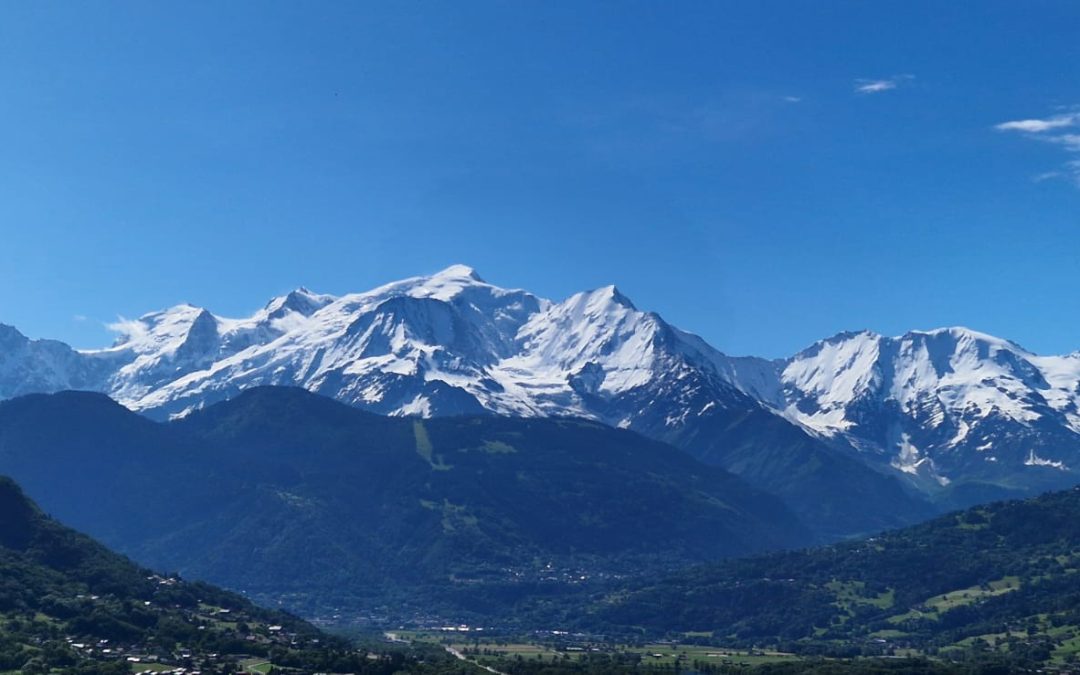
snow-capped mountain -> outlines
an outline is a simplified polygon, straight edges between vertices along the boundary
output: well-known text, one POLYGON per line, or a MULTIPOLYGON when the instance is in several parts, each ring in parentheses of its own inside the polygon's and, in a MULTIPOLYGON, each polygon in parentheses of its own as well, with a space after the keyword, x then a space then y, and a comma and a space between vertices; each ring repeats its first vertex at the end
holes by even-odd
POLYGON ((128 407, 158 418, 176 417, 258 385, 298 386, 382 414, 427 416, 484 412, 524 416, 583 416, 668 441, 782 496, 810 518, 835 522, 840 512, 852 518, 835 532, 854 532, 906 521, 919 507, 900 486, 897 476, 927 491, 972 480, 1023 485, 1026 479, 1069 481, 1080 464, 1080 354, 1041 358, 1012 343, 964 329, 948 329, 888 338, 866 332, 837 335, 783 361, 727 357, 698 337, 673 327, 656 314, 639 310, 613 286, 577 294, 559 303, 487 283, 468 267, 457 265, 436 274, 398 281, 367 292, 335 297, 300 289, 274 299, 249 318, 221 318, 202 308, 182 305, 113 325, 119 339, 108 349, 76 351, 58 342, 28 340, 12 328, 0 327, 0 397, 73 388, 105 392, 128 407))
POLYGON ((187 304, 114 325, 121 335, 110 349, 82 352, 83 356, 121 364, 99 387, 128 407, 160 416, 176 416, 256 385, 295 385, 384 414, 434 415, 484 411, 521 416, 572 415, 596 418, 623 427, 632 426, 643 411, 611 404, 622 397, 641 398, 645 390, 652 391, 651 405, 670 408, 664 419, 669 426, 705 408, 737 401, 741 406, 755 403, 722 376, 728 359, 699 339, 668 326, 658 315, 638 311, 614 286, 577 294, 558 304, 519 290, 508 290, 487 284, 470 267, 454 266, 432 276, 407 279, 364 293, 333 297, 301 289, 274 300, 250 318, 228 320, 187 304), (672 399, 679 387, 663 392, 653 390, 692 375, 706 380, 709 392, 696 411, 672 399))
POLYGON ((1080 466, 1080 352, 1064 356, 1037 356, 1015 343, 964 328, 950 328, 928 331, 913 331, 898 337, 886 337, 869 332, 844 333, 818 343, 787 360, 771 364, 772 377, 745 382, 741 387, 818 435, 844 441, 900 471, 945 485, 954 480, 990 477, 1015 472, 1024 467, 1042 467, 1065 473, 1080 466))
POLYGON ((30 340, 11 326, 0 324, 0 400, 31 393, 51 392, 69 389, 100 389, 112 366, 104 360, 89 357, 76 351, 64 343, 52 340, 30 340))

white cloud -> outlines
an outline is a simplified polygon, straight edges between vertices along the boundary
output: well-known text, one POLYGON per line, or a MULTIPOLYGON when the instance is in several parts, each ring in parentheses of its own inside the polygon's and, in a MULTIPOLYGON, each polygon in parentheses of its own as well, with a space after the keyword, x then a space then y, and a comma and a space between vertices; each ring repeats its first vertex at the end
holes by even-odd
MULTIPOLYGON (((1044 118, 1036 118, 1008 121, 995 125, 994 129, 1005 132, 1017 132, 1030 139, 1059 146, 1069 153, 1080 153, 1080 111, 1075 111, 1059 114, 1044 118)), ((1063 170, 1048 171, 1035 176, 1034 181, 1039 182, 1060 177, 1071 177, 1080 187, 1080 159, 1071 159, 1063 164, 1063 170)))
POLYGON ((1069 152, 1080 152, 1080 133, 1066 133, 1064 134, 1043 137, 1047 141, 1064 146, 1069 152))
POLYGON ((896 88, 896 83, 890 80, 878 80, 865 82, 856 86, 856 91, 863 94, 876 93, 891 90, 896 88))
POLYGON ((784 96, 783 99, 785 102, 792 103, 799 103, 803 101, 802 97, 796 96, 784 96))
POLYGON ((854 89, 856 93, 863 94, 874 94, 896 89, 899 86, 906 81, 914 79, 914 75, 897 75, 889 78, 877 79, 860 79, 856 80, 854 89))
POLYGON ((149 333, 147 327, 143 322, 136 320, 130 320, 121 316, 114 322, 106 324, 106 328, 110 331, 116 333, 122 338, 132 341, 146 337, 149 333))
POLYGON ((1063 177, 1062 171, 1050 171, 1038 174, 1032 177, 1032 182, 1038 183, 1063 177))
POLYGON ((995 129, 1002 131, 1016 131, 1030 133, 1041 133, 1047 131, 1073 126, 1080 118, 1080 114, 1067 114, 1044 119, 1032 119, 1018 120, 1001 123, 995 126, 995 129))
POLYGON ((1074 160, 1066 162, 1065 166, 1071 173, 1073 179, 1077 187, 1080 187, 1080 160, 1074 160))

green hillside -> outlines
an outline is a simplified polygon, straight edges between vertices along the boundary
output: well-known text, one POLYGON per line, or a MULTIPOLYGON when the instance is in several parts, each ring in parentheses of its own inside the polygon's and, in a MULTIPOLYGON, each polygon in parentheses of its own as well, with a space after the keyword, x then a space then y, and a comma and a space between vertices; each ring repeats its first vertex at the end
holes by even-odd
POLYGON ((259 608, 244 598, 206 584, 187 582, 173 575, 160 574, 144 569, 44 515, 9 478, 0 477, 0 672, 124 673, 178 669, 208 673, 238 672, 250 663, 274 664, 280 672, 346 671, 360 673, 391 673, 420 666, 401 655, 368 655, 288 614, 259 608))
POLYGON ((648 572, 665 573, 687 564, 809 543, 807 531, 779 500, 721 469, 703 465, 682 452, 639 435, 576 419, 522 420, 486 416, 420 420, 376 416, 298 389, 259 388, 175 422, 160 425, 140 417, 99 395, 72 393, 25 397, 0 404, 0 468, 17 478, 51 513, 143 563, 211 581, 313 616, 345 621, 446 616, 465 619, 505 614, 524 596, 560 594, 618 576, 648 572))
POLYGON ((948 515, 924 524, 858 541, 804 551, 779 553, 694 568, 658 582, 640 582, 636 587, 609 594, 576 611, 579 625, 595 630, 679 634, 692 633, 708 641, 736 645, 770 645, 796 653, 834 656, 920 654, 965 661, 990 652, 1016 666, 1064 667, 1076 662, 1080 646, 1080 488, 1027 500, 998 503, 948 515))

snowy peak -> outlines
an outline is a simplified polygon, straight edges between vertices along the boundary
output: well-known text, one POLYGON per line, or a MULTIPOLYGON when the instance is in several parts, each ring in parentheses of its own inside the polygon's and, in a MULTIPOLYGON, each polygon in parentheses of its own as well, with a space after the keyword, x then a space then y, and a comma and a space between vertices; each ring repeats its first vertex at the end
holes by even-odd
POLYGON ((264 310, 267 316, 272 319, 279 319, 291 313, 295 313, 306 317, 321 309, 335 300, 334 296, 314 293, 303 286, 285 295, 274 298, 265 306, 264 310))
POLYGON ((845 331, 824 339, 818 341, 795 355, 792 360, 804 358, 812 358, 826 348, 842 345, 854 342, 872 342, 881 339, 881 335, 869 330, 862 330, 860 331, 845 331))
POLYGON ((780 382, 770 404, 792 420, 827 437, 842 439, 858 448, 893 457, 893 466, 914 475, 932 470, 937 481, 946 483, 948 471, 961 471, 964 463, 996 464, 1008 455, 1013 464, 1023 459, 1027 466, 1063 467, 1061 448, 1074 448, 1064 454, 1080 452, 1080 361, 1071 357, 1040 357, 1007 340, 963 327, 951 327, 886 337, 868 331, 841 334, 813 345, 786 362, 780 372, 780 382), (1040 451, 1054 456, 1039 459, 1040 451))
POLYGON ((642 312, 614 285, 576 294, 561 302, 551 302, 521 290, 501 288, 487 283, 470 266, 454 265, 434 274, 409 278, 368 291, 336 297, 301 288, 273 300, 247 318, 224 318, 187 303, 114 326, 122 335, 115 346, 86 356, 109 355, 118 365, 102 388, 130 408, 177 416, 252 386, 278 384, 299 386, 386 414, 422 414, 487 411, 523 415, 576 415, 624 424, 631 416, 619 407, 620 398, 633 394, 637 410, 654 399, 666 418, 684 418, 649 388, 684 388, 696 372, 695 398, 739 396, 718 374, 726 358, 698 338, 674 329, 654 314, 642 312))
POLYGON ((578 293, 534 316, 519 332, 518 340, 522 347, 520 355, 513 362, 513 366, 552 376, 556 373, 578 376, 586 367, 597 374, 603 372, 605 388, 611 391, 621 391, 644 383, 653 375, 650 368, 655 356, 655 338, 660 328, 655 318, 639 311, 613 285, 592 291, 578 293))
POLYGON ((217 348, 220 336, 218 319, 205 309, 198 312, 192 320, 182 341, 176 351, 179 357, 196 357, 212 353, 217 348))
POLYGON ((140 354, 149 353, 172 353, 181 347, 193 329, 204 335, 207 331, 216 331, 217 320, 206 310, 186 303, 164 310, 146 314, 135 320, 121 319, 108 327, 119 335, 112 349, 130 350, 140 354))
POLYGON ((970 344, 984 344, 1026 352, 1023 348, 1011 341, 1000 338, 993 335, 961 326, 953 326, 927 330, 911 330, 899 339, 917 339, 921 337, 949 341, 959 344, 963 343, 970 344))
POLYGON ((817 394, 830 403, 852 399, 875 384, 876 367, 880 358, 882 337, 868 330, 856 333, 843 333, 819 342, 791 359, 783 369, 782 378, 785 384, 801 392, 817 394))
POLYGON ((103 360, 88 359, 65 344, 54 340, 32 340, 10 325, 0 324, 0 400, 31 393, 50 393, 67 389, 86 390, 99 390, 103 385, 107 370, 112 366, 103 360))
POLYGON ((600 304, 611 305, 616 305, 624 308, 629 311, 637 311, 637 309, 631 300, 626 296, 614 285, 609 285, 585 294, 589 297, 589 303, 596 305, 600 304))
POLYGON ((437 273, 430 278, 435 279, 464 279, 479 283, 486 283, 473 268, 462 264, 454 264, 437 273))
POLYGON ((591 291, 578 293, 552 307, 548 313, 552 320, 567 323, 566 328, 585 326, 605 327, 611 330, 620 328, 624 330, 633 328, 646 316, 641 312, 612 285, 591 291))
POLYGON ((1049 386, 1036 361, 1048 363, 1012 342, 964 328, 945 328, 929 331, 913 331, 898 337, 887 338, 872 332, 844 333, 818 343, 789 360, 783 370, 782 378, 789 389, 818 396, 823 402, 845 404, 868 394, 878 393, 899 401, 905 401, 946 388, 954 391, 984 385, 992 379, 997 387, 1004 380, 1015 380, 1027 387, 1045 389, 1049 386))
POLYGON ((429 297, 444 301, 448 301, 470 289, 485 288, 490 292, 504 291, 488 284, 470 267, 463 265, 453 265, 432 275, 415 277, 388 284, 364 295, 371 296, 380 296, 400 294, 406 294, 416 297, 429 297))

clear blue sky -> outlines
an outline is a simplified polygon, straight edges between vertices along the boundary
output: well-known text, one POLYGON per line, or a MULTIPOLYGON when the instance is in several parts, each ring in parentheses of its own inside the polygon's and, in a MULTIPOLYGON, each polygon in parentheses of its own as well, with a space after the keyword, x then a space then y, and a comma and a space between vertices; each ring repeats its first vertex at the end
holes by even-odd
POLYGON ((955 323, 999 334, 1045 354, 1080 350, 1080 169, 1067 163, 1079 159, 1080 6, 1073 2, 571 2, 223 3, 2 3, 0 19, 0 319, 35 337, 56 337, 85 348, 110 342, 104 323, 188 300, 228 316, 251 312, 272 296, 299 285, 340 294, 463 262, 491 281, 556 298, 613 282, 638 303, 734 354, 784 355, 840 330, 868 328, 891 334, 955 323))

